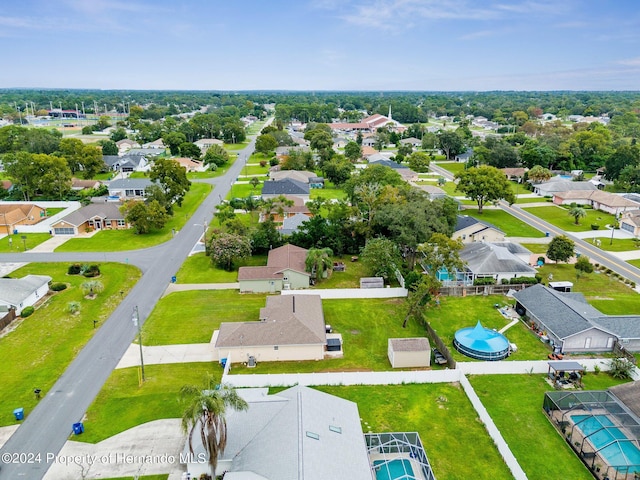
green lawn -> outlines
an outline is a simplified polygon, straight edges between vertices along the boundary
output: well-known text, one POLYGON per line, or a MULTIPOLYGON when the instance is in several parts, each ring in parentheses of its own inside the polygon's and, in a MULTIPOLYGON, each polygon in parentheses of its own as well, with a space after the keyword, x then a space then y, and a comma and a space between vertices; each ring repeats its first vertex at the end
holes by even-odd
POLYGON ((225 143, 224 146, 225 150, 229 152, 236 152, 242 150, 248 146, 249 142, 242 142, 244 143, 229 144, 225 143))
POLYGON ((325 186, 325 188, 319 189, 315 188, 310 190, 310 199, 320 198, 327 199, 332 199, 345 200, 347 196, 345 192, 341 189, 336 187, 329 186, 325 186))
MULTIPOLYGON (((607 251, 619 252, 628 251, 633 251, 639 249, 640 245, 636 239, 631 239, 627 238, 623 239, 613 239, 605 237, 594 237, 601 242, 598 248, 607 251)), ((590 239, 583 239, 588 242, 595 245, 594 238, 590 239)))
POLYGON ((47 208, 46 211, 47 217, 50 217, 55 215, 65 210, 67 208, 47 208))
POLYGON ((279 362, 261 362, 254 368, 249 369, 240 365, 234 366, 233 373, 279 373, 349 371, 382 371, 391 369, 387 356, 388 338, 399 338, 425 335, 424 328, 411 321, 406 328, 402 329, 405 299, 349 299, 347 300, 323 300, 323 308, 326 323, 332 325, 333 331, 342 335, 345 357, 321 361, 279 362))
POLYGON ((537 196, 535 197, 517 197, 515 204, 536 203, 542 203, 549 202, 550 200, 546 198, 537 196))
MULTIPOLYGON (((438 335, 448 347, 456 361, 476 361, 458 352, 453 346, 453 340, 456 331, 462 328, 474 327, 479 319, 484 327, 499 330, 510 322, 496 310, 495 304, 511 304, 505 296, 490 296, 441 297, 440 307, 430 308, 426 310, 425 316, 438 335)), ((516 343, 518 350, 510 356, 507 360, 544 360, 551 351, 527 329, 523 323, 518 323, 507 330, 504 334, 511 343, 516 343)))
POLYGON ((84 420, 85 432, 80 436, 74 437, 74 440, 92 443, 96 443, 131 428, 153 420, 181 417, 183 408, 180 402, 179 389, 186 384, 202 384, 206 373, 213 373, 217 378, 221 378, 222 370, 217 364, 203 363, 184 363, 165 365, 145 365, 146 382, 139 386, 139 369, 136 367, 114 370, 87 412, 84 420))
POLYGON ((112 263, 100 264, 101 276, 97 278, 104 286, 104 290, 93 300, 86 299, 80 285, 88 280, 83 276, 66 274, 69 263, 54 263, 48 264, 32 263, 10 274, 14 279, 29 274, 39 274, 52 276, 54 282, 62 282, 70 285, 67 289, 47 297, 46 301, 28 318, 14 322, 15 329, 0 339, 0 356, 3 360, 3 367, 0 371, 0 384, 2 388, 2 403, 5 407, 0 409, 0 426, 15 424, 12 408, 23 407, 28 415, 36 403, 33 392, 33 388, 39 388, 46 394, 64 370, 95 332, 93 320, 98 320, 100 326, 121 301, 121 291, 127 293, 140 277, 140 273, 135 267, 112 263), (75 315, 68 314, 68 304, 73 301, 80 303, 80 312, 75 315))
POLYGON ((53 237, 47 233, 20 233, 16 235, 14 234, 0 240, 0 253, 20 252, 24 251, 26 245, 26 250, 29 250, 46 241, 53 237), (23 236, 27 238, 22 239, 23 236))
POLYGON ((563 230, 571 232, 579 232, 591 230, 591 224, 595 224, 600 225, 600 228, 615 221, 615 217, 607 213, 591 209, 585 209, 587 216, 579 220, 579 225, 576 225, 573 217, 569 215, 569 209, 558 206, 546 206, 542 207, 532 207, 524 208, 526 211, 550 223, 563 230))
POLYGON ((125 230, 103 230, 88 238, 74 238, 57 247, 56 252, 94 251, 108 251, 131 250, 145 248, 170 240, 172 236, 172 230, 179 231, 193 214, 205 197, 210 193, 212 186, 204 183, 194 183, 184 199, 182 205, 174 207, 174 214, 162 230, 142 235, 135 234, 133 229, 125 230))
POLYGON ((640 259, 635 259, 637 260, 629 260, 628 263, 629 263, 637 268, 640 268, 640 259))
POLYGON ((262 190, 262 181, 261 184, 256 187, 248 183, 244 184, 233 183, 232 187, 227 195, 226 199, 229 200, 236 198, 244 198, 249 196, 260 195, 262 190))
POLYGON ((543 267, 539 271, 544 281, 548 281, 548 275, 553 274, 553 281, 573 281, 573 291, 583 293, 591 305, 606 314, 613 315, 640 314, 640 304, 637 293, 628 286, 611 276, 601 273, 581 274, 578 279, 574 265, 548 263, 543 267))
MULTIPOLYGON (((553 388, 539 375, 487 375, 469 377, 472 385, 498 428, 530 480, 564 479, 579 480, 592 480, 592 476, 547 419, 542 409, 544 393, 553 388)), ((584 377, 585 389, 601 389, 619 383, 606 374, 602 373, 598 375, 589 374, 584 377)))
MULTIPOLYGON (((268 163, 263 167, 258 164, 252 165, 245 165, 240 173, 243 175, 264 175, 268 174, 270 168, 268 163)), ((260 180, 263 181, 263 179, 259 177, 260 180)))
POLYGON ((156 305, 143 327, 143 345, 161 345, 199 343, 209 343, 213 333, 219 326, 221 322, 258 321, 260 308, 265 307, 265 294, 241 294, 236 290, 192 290, 183 292, 174 292, 162 298, 156 305))
POLYGON ((546 254, 546 252, 548 248, 548 244, 544 243, 520 243, 523 247, 528 249, 529 250, 533 253, 538 254, 546 254))
POLYGON ((196 181, 202 179, 207 179, 216 177, 220 175, 217 171, 218 170, 214 171, 208 169, 202 172, 191 172, 187 173, 187 178, 191 181, 196 181))
POLYGON ((456 190, 457 184, 453 182, 449 181, 444 184, 445 185, 440 185, 436 184, 439 188, 443 189, 447 195, 455 197, 460 196, 461 197, 465 195, 461 192, 456 190))
MULTIPOLYGON (((358 406, 364 432, 391 432, 414 431, 418 432, 435 475, 440 480, 504 480, 513 478, 473 408, 459 384, 412 384, 392 386, 358 386, 316 387, 320 390, 356 402, 358 406)), ((569 476, 555 478, 574 478, 569 476)))
MULTIPOLYGON (((203 253, 198 253, 187 258, 176 275, 178 283, 230 283, 239 281, 237 278, 238 272, 237 268, 230 272, 227 271, 211 264, 211 259, 203 253)), ((255 255, 247 259, 238 263, 235 267, 246 266, 262 266, 266 265, 267 255, 255 255)))
POLYGON ((464 162, 438 162, 437 165, 438 166, 450 172, 454 175, 455 175, 461 172, 465 169, 466 163, 464 162))
POLYGON ((315 288, 321 289, 330 288, 360 288, 360 278, 370 276, 370 271, 369 273, 362 262, 351 262, 351 256, 335 257, 333 261, 340 261, 345 263, 346 268, 344 272, 333 272, 329 278, 320 280, 316 284, 315 288))
POLYGON ((526 224, 503 210, 497 209, 483 209, 482 215, 478 214, 477 208, 469 209, 465 208, 462 213, 487 222, 492 224, 504 232, 507 236, 516 237, 531 237, 535 238, 544 237, 544 233, 526 224))

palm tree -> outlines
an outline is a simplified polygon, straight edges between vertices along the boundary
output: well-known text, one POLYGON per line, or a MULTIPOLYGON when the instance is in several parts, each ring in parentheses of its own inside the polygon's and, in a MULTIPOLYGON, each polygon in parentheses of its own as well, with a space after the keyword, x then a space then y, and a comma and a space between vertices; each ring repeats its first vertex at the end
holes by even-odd
POLYGON ((190 454, 194 454, 192 441, 194 432, 199 428, 202 445, 209 458, 209 464, 211 468, 211 475, 214 479, 219 455, 223 454, 227 441, 227 428, 225 416, 226 408, 230 407, 238 411, 245 410, 249 407, 245 400, 240 397, 235 390, 228 385, 216 385, 213 377, 210 373, 205 380, 205 387, 192 385, 184 385, 180 391, 186 406, 182 416, 182 428, 188 435, 190 454))
POLYGON ((305 262, 305 266, 307 271, 312 274, 312 277, 317 278, 326 278, 326 272, 332 269, 333 265, 332 257, 334 252, 329 248, 311 248, 308 252, 305 262))
POLYGON ((104 290, 104 286, 100 281, 96 280, 92 280, 83 283, 81 287, 86 295, 92 298, 96 296, 96 295, 104 290))
POLYGON ((583 208, 575 206, 570 209, 568 213, 570 216, 574 217, 576 226, 577 225, 579 225, 579 219, 582 218, 586 217, 587 213, 586 212, 583 208))

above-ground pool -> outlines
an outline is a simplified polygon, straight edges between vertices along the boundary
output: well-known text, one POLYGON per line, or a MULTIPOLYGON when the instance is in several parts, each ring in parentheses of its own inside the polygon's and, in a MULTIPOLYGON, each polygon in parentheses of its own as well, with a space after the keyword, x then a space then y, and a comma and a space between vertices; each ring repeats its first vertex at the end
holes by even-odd
POLYGON ((574 415, 570 417, 576 425, 576 428, 580 429, 588 440, 605 460, 613 467, 621 467, 630 466, 628 473, 640 472, 640 450, 635 443, 631 442, 625 434, 620 429, 615 427, 614 424, 608 416, 604 415, 574 415))
POLYGON ((383 460, 377 460, 373 462, 374 469, 376 474, 376 480, 411 480, 415 479, 414 473, 409 460, 405 459, 396 459, 387 462, 383 460))
POLYGON ((483 327, 479 320, 475 327, 469 327, 458 330, 455 334, 453 345, 456 349, 463 354, 472 358, 482 360, 501 360, 508 356, 509 352, 509 343, 506 337, 499 332, 483 327))

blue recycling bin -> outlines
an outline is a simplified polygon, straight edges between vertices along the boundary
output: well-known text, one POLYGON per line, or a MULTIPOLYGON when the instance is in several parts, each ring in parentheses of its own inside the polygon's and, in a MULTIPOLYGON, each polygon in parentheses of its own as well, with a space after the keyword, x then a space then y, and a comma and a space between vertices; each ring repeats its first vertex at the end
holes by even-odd
POLYGON ((73 433, 76 435, 78 435, 84 432, 84 427, 82 422, 78 422, 73 424, 73 433))
POLYGON ((172 276, 171 279, 171 283, 176 283, 177 279, 177 277, 176 276, 172 276))
POLYGON ((225 357, 226 358, 221 358, 220 361, 221 366, 224 368, 226 367, 227 358, 225 357))
POLYGON ((545 232, 545 237, 549 237, 550 236, 550 232, 545 232))
POLYGON ((15 419, 19 421, 19 420, 23 420, 24 416, 24 408, 15 408, 13 412, 15 419))

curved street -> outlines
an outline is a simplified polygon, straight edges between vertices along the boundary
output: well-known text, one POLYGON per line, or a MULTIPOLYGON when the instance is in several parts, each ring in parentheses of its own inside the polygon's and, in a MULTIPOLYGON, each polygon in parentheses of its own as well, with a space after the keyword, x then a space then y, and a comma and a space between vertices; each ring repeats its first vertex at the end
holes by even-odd
MULTIPOLYGON (((134 264, 144 272, 141 279, 76 357, 63 374, 29 414, 23 423, 0 450, 1 454, 28 454, 25 459, 33 462, 6 463, 3 458, 0 479, 12 480, 21 479, 38 480, 43 478, 51 463, 70 435, 73 423, 79 422, 137 334, 132 318, 134 307, 138 307, 140 322, 144 323, 169 283, 202 235, 202 221, 210 222, 215 208, 226 196, 245 163, 254 150, 255 135, 247 147, 239 152, 236 160, 224 176, 204 181, 214 185, 214 189, 205 199, 194 214, 175 237, 163 244, 143 250, 102 253, 42 253, 0 254, 0 262, 35 262, 110 261, 134 264)), ((34 388, 30 384, 24 388, 34 388)))

